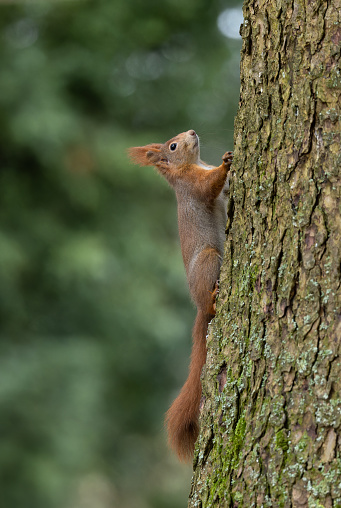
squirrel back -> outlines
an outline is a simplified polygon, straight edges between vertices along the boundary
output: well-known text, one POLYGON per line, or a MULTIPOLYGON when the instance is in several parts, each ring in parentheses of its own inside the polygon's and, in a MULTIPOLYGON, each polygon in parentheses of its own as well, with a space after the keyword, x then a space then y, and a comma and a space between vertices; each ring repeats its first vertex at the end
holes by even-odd
POLYGON ((232 152, 226 152, 221 165, 217 167, 209 166, 200 160, 199 138, 193 129, 176 136, 163 144, 151 144, 141 147, 130 148, 129 153, 133 161, 144 166, 152 165, 163 175, 175 191, 178 204, 178 222, 181 248, 190 292, 198 311, 193 329, 193 344, 188 378, 166 415, 166 421, 170 445, 176 452, 180 460, 189 460, 193 455, 195 442, 198 436, 199 426, 198 420, 201 396, 201 372, 206 360, 206 338, 208 325, 215 314, 215 299, 218 292, 218 280, 222 259, 226 217, 226 203, 228 186, 227 173, 232 161, 232 152))

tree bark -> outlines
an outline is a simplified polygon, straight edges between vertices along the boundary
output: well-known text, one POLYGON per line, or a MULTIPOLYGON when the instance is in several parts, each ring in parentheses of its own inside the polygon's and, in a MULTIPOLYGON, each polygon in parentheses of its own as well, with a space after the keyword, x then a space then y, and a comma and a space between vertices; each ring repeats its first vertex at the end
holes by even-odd
POLYGON ((341 91, 340 53, 341 39, 341 1, 307 0, 245 0, 244 11, 240 106, 235 123, 235 151, 224 260, 222 269, 217 316, 211 324, 208 339, 208 354, 203 376, 203 403, 201 413, 201 432, 197 445, 189 507, 248 507, 341 507, 341 360, 340 356, 341 316, 340 269, 341 255, 341 162, 340 147, 341 125, 340 115, 341 91))

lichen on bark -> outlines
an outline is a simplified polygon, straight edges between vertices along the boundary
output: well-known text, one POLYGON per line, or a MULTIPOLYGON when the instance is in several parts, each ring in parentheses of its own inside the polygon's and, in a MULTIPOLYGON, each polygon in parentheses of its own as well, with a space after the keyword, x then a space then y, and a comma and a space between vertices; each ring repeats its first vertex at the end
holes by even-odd
POLYGON ((204 403, 201 414, 201 430, 194 460, 194 473, 188 507, 295 507, 341 507, 341 361, 340 357, 341 317, 340 267, 341 259, 341 154, 340 147, 341 125, 340 111, 341 97, 341 2, 317 0, 246 0, 243 9, 240 106, 235 123, 235 148, 224 259, 222 268, 217 315, 209 329, 207 362, 203 374, 204 403))

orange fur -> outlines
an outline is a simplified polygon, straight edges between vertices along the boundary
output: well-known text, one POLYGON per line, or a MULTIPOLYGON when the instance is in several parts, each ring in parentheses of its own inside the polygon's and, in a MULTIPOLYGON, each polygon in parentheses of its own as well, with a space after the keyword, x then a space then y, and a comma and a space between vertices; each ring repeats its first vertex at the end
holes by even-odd
POLYGON ((193 330, 193 343, 189 373, 188 377, 178 396, 171 406, 166 415, 166 421, 170 446, 175 450, 180 460, 185 461, 191 460, 199 431, 199 426, 198 422, 200 401, 201 397, 201 382, 200 378, 202 368, 206 360, 206 337, 208 324, 214 315, 205 315, 203 312, 199 311, 196 318, 193 330))
POLYGON ((202 388, 200 379, 202 368, 206 360, 206 339, 208 324, 215 314, 215 297, 217 293, 217 284, 222 258, 226 219, 226 184, 227 173, 232 161, 232 153, 228 152, 224 155, 222 164, 216 168, 208 166, 200 160, 199 140, 195 131, 191 130, 180 134, 163 144, 150 144, 143 147, 134 147, 129 150, 129 154, 133 161, 141 165, 154 165, 175 190, 178 204, 178 222, 181 248, 190 292, 198 311, 193 330, 193 343, 189 374, 184 386, 166 414, 166 421, 170 445, 176 452, 180 460, 189 460, 193 455, 194 447, 199 431, 198 418, 202 388))
POLYGON ((142 166, 153 165, 152 161, 148 160, 147 155, 148 152, 151 151, 158 153, 161 145, 157 144, 152 144, 142 147, 133 147, 129 149, 128 150, 129 155, 133 162, 142 166))

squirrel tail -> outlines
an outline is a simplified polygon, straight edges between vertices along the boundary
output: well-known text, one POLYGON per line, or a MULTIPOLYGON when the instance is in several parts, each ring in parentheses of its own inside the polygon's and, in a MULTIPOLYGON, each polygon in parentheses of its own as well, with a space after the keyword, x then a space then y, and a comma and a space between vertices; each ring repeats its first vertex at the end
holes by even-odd
POLYGON ((171 447, 177 454, 181 461, 189 461, 193 456, 194 448, 199 432, 199 422, 198 424, 200 402, 202 390, 200 377, 203 366, 206 360, 206 338, 208 325, 213 316, 198 310, 193 329, 193 344, 188 377, 178 396, 174 401, 167 413, 165 421, 167 426, 169 443, 171 447))

